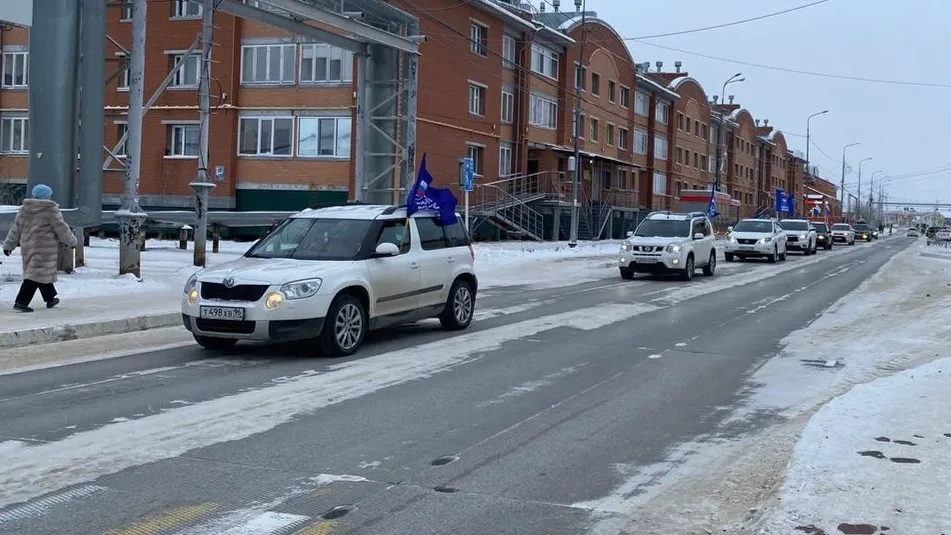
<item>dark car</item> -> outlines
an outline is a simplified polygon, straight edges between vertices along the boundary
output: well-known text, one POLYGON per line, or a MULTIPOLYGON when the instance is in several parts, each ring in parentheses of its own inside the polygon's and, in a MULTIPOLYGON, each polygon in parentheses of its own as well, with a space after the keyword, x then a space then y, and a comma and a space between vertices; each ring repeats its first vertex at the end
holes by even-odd
POLYGON ((821 247, 827 250, 831 250, 833 247, 833 242, 831 230, 826 223, 812 223, 817 233, 817 247, 821 247))
POLYGON ((871 227, 866 223, 856 223, 853 227, 855 235, 855 240, 864 240, 870 243, 873 239, 871 227))

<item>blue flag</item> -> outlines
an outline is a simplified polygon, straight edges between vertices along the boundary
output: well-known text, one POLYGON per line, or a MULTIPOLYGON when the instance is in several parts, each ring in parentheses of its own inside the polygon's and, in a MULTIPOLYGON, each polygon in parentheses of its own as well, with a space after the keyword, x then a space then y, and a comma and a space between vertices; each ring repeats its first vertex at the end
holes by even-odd
POLYGON ((708 204, 707 213, 708 217, 712 219, 719 215, 719 213, 716 209, 716 192, 718 185, 717 181, 711 188, 711 195, 708 204))
POLYGON ((424 153, 419 167, 417 180, 409 192, 406 205, 408 217, 419 211, 427 211, 435 213, 438 225, 451 225, 457 221, 456 210, 457 201, 450 189, 436 188, 431 186, 433 178, 426 169, 426 154, 424 153))

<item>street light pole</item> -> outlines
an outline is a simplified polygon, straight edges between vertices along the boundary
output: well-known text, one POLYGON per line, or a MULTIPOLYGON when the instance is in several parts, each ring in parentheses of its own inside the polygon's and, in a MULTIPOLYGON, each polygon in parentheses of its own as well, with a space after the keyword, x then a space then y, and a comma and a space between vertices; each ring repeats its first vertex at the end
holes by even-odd
MULTIPOLYGON (((716 155, 716 163, 715 182, 712 188, 720 184, 721 178, 721 156, 722 152, 721 148, 725 137, 725 120, 722 108, 720 108, 719 113, 720 124, 718 128, 716 155)), ((742 73, 738 72, 724 82, 720 96, 722 105, 726 98, 726 89, 727 85, 745 81, 745 78, 741 78, 742 73)))
POLYGON ((823 111, 815 113, 807 117, 807 121, 806 150, 806 172, 808 177, 811 177, 810 162, 810 133, 811 135, 810 125, 811 119, 820 115, 829 113, 829 110, 823 110, 823 111))
POLYGON ((861 170, 863 162, 869 161, 873 159, 873 157, 869 157, 860 161, 858 165, 858 191, 856 197, 856 205, 857 219, 861 219, 862 210, 861 195, 862 175, 861 170))
MULTIPOLYGON (((845 211, 845 185, 846 163, 846 150, 851 147, 859 145, 860 143, 856 142, 844 146, 842 153, 842 169, 840 189, 840 195, 841 199, 840 204, 840 215, 844 217, 845 211)), ((807 149, 808 147, 808 141, 807 143, 807 149)))
POLYGON ((881 170, 877 170, 872 173, 870 182, 869 201, 869 216, 874 216, 873 208, 875 188, 875 176, 877 173, 881 173, 885 172, 881 170))
POLYGON ((581 89, 585 83, 584 64, 584 57, 586 30, 586 0, 582 3, 581 28, 581 37, 579 47, 579 54, 578 69, 576 77, 574 120, 574 163, 573 170, 569 169, 572 174, 572 199, 569 244, 570 249, 576 247, 578 239, 579 213, 579 198, 580 176, 582 164, 579 140, 581 133, 581 110, 582 102, 581 89))
POLYGON ((213 20, 215 5, 215 0, 204 0, 203 7, 203 19, 201 39, 202 43, 199 88, 199 157, 197 175, 193 182, 189 184, 195 193, 196 227, 194 233, 193 265, 197 267, 205 267, 208 224, 208 205, 210 192, 217 186, 208 179, 209 151, 210 86, 211 57, 213 32, 213 20))

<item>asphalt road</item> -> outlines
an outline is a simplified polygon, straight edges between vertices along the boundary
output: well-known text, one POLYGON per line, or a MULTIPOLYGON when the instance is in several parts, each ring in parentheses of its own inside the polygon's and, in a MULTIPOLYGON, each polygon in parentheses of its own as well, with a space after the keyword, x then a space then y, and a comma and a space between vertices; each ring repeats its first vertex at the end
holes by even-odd
MULTIPOLYGON (((241 346, 224 355, 189 347, 0 376, 0 533, 40 535, 275 534, 582 534, 608 513, 598 505, 607 497, 621 501, 647 489, 628 485, 621 496, 616 491, 637 468, 663 461, 672 447, 703 434, 741 435, 751 428, 721 425, 742 398, 748 376, 777 350, 778 340, 807 324, 908 245, 904 239, 888 239, 770 265, 756 262, 731 264, 713 278, 699 276, 691 283, 651 278, 623 281, 618 277, 552 289, 496 288, 480 296, 478 321, 466 333, 445 333, 433 322, 373 334, 357 357, 335 360, 314 357, 310 346, 241 346)), ((746 425, 770 425, 770 414, 746 425)))

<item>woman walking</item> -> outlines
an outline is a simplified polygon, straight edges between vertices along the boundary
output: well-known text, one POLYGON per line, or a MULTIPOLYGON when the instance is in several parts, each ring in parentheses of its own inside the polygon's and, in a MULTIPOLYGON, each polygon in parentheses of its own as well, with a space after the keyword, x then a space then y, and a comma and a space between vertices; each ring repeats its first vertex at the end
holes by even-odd
POLYGON ((38 289, 48 309, 55 307, 59 302, 54 284, 56 280, 58 251, 60 242, 69 247, 77 246, 77 239, 65 222, 58 205, 52 198, 52 189, 44 183, 33 187, 31 199, 25 199, 3 244, 3 254, 9 256, 18 245, 22 249, 23 281, 14 305, 15 310, 21 312, 34 312, 30 305, 38 289))

